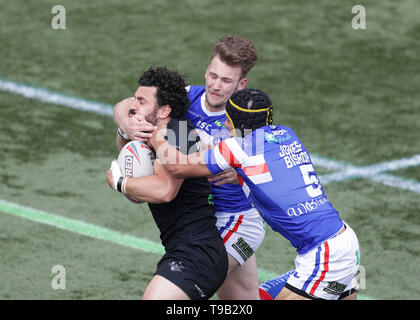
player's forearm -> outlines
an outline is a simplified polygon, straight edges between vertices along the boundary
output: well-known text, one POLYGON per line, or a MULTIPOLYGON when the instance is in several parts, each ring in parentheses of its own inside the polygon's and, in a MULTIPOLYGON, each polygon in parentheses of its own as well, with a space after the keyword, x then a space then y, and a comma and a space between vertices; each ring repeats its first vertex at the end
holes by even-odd
POLYGON ((107 183, 113 190, 118 191, 139 200, 152 203, 164 203, 172 201, 178 193, 183 183, 183 179, 176 179, 169 174, 156 159, 154 166, 154 174, 137 178, 133 178, 125 177, 121 174, 121 170, 116 159, 111 162, 111 168, 107 171, 106 178, 107 183))
POLYGON ((204 162, 204 152, 199 152, 188 155, 185 155, 172 146, 164 139, 153 141, 153 145, 156 151, 157 156, 160 162, 169 173, 176 178, 185 178, 206 176, 210 176, 211 174, 204 162))
MULTIPOLYGON (((113 112, 113 117, 114 121, 117 125, 116 140, 116 144, 118 151, 120 151, 124 145, 130 141, 127 134, 125 132, 126 128, 125 121, 128 121, 129 117, 127 116, 130 108, 129 104, 123 103, 120 102, 115 105, 113 112)), ((128 99, 126 99, 121 102, 123 102, 128 99)))
POLYGON ((128 130, 128 124, 129 116, 128 118, 129 111, 131 107, 129 104, 125 103, 119 103, 115 105, 113 112, 113 117, 114 121, 119 128, 121 128, 122 131, 127 132, 128 130))
POLYGON ((118 151, 119 151, 123 148, 125 144, 126 144, 131 140, 123 138, 119 132, 117 130, 116 137, 116 146, 118 151))
POLYGON ((142 200, 146 202, 156 204, 169 202, 173 200, 179 190, 177 190, 168 183, 158 178, 157 175, 152 175, 139 178, 128 178, 125 187, 125 193, 130 196, 134 197, 137 199, 142 200))

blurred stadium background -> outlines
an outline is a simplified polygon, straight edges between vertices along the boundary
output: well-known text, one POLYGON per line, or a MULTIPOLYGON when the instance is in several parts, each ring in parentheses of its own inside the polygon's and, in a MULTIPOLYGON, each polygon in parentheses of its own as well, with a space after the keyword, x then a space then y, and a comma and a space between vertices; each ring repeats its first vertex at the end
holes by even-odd
MULTIPOLYGON (((85 0, 0 0, 0 299, 139 299, 155 270, 155 265, 161 255, 158 232, 146 204, 135 206, 105 185, 105 172, 117 154, 115 146, 115 126, 109 114, 113 104, 134 93, 140 73, 151 65, 165 65, 186 74, 191 84, 202 84, 212 44, 228 32, 254 40, 259 53, 259 61, 249 75, 248 87, 260 88, 270 95, 274 104, 274 121, 294 128, 314 157, 316 168, 329 198, 342 216, 356 231, 361 245, 364 282, 361 298, 386 299, 420 299, 420 229, 420 20, 420 2, 416 0, 334 1, 233 0, 223 1, 180 0, 176 1, 85 0), (52 8, 57 3, 66 8, 66 30, 56 30, 51 27, 52 8), (351 23, 354 15, 351 10, 356 3, 366 7, 366 30, 353 30, 351 23), (51 285, 54 265, 64 265, 66 273, 66 290, 54 290, 51 285), (81 111, 67 106, 96 107, 94 111, 81 111)), ((279 235, 268 229, 266 239, 257 254, 261 281, 292 268, 295 250, 279 235)))

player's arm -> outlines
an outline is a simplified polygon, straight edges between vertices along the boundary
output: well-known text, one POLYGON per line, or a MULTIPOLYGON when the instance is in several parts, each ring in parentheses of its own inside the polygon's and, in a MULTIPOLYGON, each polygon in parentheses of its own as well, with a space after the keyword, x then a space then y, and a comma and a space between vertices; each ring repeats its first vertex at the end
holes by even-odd
POLYGON ((119 152, 125 144, 131 140, 124 130, 119 126, 125 127, 124 123, 125 118, 129 119, 129 113, 132 105, 135 99, 131 97, 123 100, 118 103, 114 106, 113 115, 114 121, 117 125, 116 145, 119 152))
POLYGON ((160 161, 160 162, 170 174, 177 178, 185 178, 209 176, 225 170, 215 166, 211 172, 206 163, 205 157, 212 150, 209 150, 202 152, 193 153, 186 155, 180 152, 174 147, 170 145, 164 137, 166 134, 166 130, 162 127, 160 130, 154 133, 153 137, 149 140, 149 144, 153 146, 160 161))
MULTIPOLYGON (((239 184, 238 174, 237 174, 236 170, 232 169, 228 169, 226 170, 218 173, 208 178, 209 182, 213 182, 216 186, 227 184, 239 184)), ((204 151, 212 148, 213 144, 211 145, 207 143, 201 143, 201 147, 200 150, 204 151)), ((201 141, 203 141, 202 135, 200 135, 201 141)))
POLYGON ((167 145, 169 149, 165 154, 165 156, 161 154, 157 156, 163 158, 162 164, 168 172, 172 175, 177 178, 204 177, 208 177, 212 175, 209 169, 208 169, 204 160, 205 152, 199 152, 187 155, 185 155, 180 152, 175 148, 168 144, 167 145), (175 158, 177 162, 172 162, 175 158), (172 157, 171 155, 175 153, 172 157), (169 155, 167 158, 166 155, 169 155))
POLYGON ((135 97, 131 97, 123 100, 115 105, 113 111, 113 117, 114 121, 118 127, 117 136, 116 135, 117 148, 124 146, 128 141, 133 140, 139 140, 143 142, 147 142, 152 135, 151 132, 156 128, 144 119, 146 118, 138 113, 135 107, 135 97))
POLYGON ((129 137, 128 140, 124 135, 123 136, 124 132, 123 133, 119 127, 117 130, 116 138, 116 142, 117 150, 120 151, 122 151, 121 150, 125 144, 126 144, 130 141, 129 137))
POLYGON ((128 195, 143 201, 156 204, 170 202, 176 197, 183 182, 183 179, 178 179, 174 177, 164 169, 157 159, 154 163, 154 174, 138 178, 123 178, 119 170, 118 164, 113 162, 111 169, 107 171, 107 183, 114 190, 123 192, 128 195), (118 187, 119 180, 121 185, 118 187))

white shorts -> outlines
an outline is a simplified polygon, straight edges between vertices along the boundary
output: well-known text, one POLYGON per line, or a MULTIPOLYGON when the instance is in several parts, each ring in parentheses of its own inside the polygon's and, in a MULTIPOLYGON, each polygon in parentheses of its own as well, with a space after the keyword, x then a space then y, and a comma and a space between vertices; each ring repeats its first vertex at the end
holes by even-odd
POLYGON ((346 229, 305 254, 296 256, 295 260, 296 272, 289 277, 286 286, 289 290, 297 289, 296 293, 305 293, 312 297, 330 300, 338 300, 342 294, 350 290, 355 289, 357 285, 355 277, 360 263, 360 250, 358 240, 354 231, 345 223, 346 229))
POLYGON ((217 227, 225 245, 227 252, 232 255, 242 266, 248 258, 260 247, 265 235, 265 228, 263 220, 259 213, 255 208, 251 208, 250 210, 232 213, 224 212, 216 212, 217 221, 215 226, 217 227))

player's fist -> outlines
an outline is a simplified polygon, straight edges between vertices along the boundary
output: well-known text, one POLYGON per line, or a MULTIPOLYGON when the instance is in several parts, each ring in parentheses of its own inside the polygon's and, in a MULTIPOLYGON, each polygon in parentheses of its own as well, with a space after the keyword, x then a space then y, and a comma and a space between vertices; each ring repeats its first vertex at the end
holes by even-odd
POLYGON ((106 176, 106 180, 109 186, 116 191, 120 191, 121 193, 121 187, 119 188, 120 190, 118 190, 118 184, 121 184, 123 177, 121 173, 121 170, 116 160, 113 160, 110 168, 107 172, 106 176))
POLYGON ((217 185, 230 184, 239 184, 238 176, 237 172, 233 169, 228 169, 213 176, 208 178, 209 182, 214 182, 216 186, 217 185))

